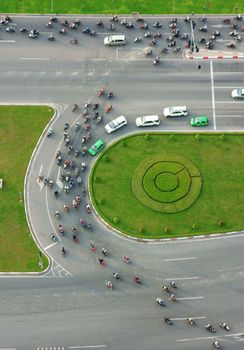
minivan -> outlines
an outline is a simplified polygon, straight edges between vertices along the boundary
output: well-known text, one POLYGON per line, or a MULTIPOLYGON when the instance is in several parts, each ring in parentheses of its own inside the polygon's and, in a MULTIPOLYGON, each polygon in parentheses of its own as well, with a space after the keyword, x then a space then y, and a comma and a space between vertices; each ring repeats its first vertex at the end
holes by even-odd
POLYGON ((104 45, 107 46, 116 46, 125 45, 126 43, 126 39, 125 35, 111 35, 109 36, 104 38, 104 45))
POLYGON ((144 116, 136 118, 136 126, 140 127, 153 126, 158 126, 160 124, 160 120, 158 115, 151 115, 147 116, 144 116))
POLYGON ((188 111, 186 106, 174 106, 170 107, 164 108, 163 115, 166 117, 173 117, 182 116, 186 116, 188 115, 188 111))

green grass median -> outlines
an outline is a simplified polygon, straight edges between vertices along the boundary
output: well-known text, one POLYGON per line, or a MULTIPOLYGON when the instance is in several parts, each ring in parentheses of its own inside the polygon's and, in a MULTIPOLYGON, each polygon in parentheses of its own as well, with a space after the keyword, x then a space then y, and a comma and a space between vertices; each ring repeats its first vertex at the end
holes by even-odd
POLYGON ((0 159, 0 178, 3 179, 3 187, 0 191, 0 244, 1 250, 0 271, 13 271, 17 272, 28 271, 41 271, 47 267, 48 262, 45 256, 42 256, 43 263, 43 267, 39 267, 39 250, 34 241, 28 227, 25 214, 23 198, 24 188, 24 178, 29 161, 41 133, 53 114, 53 110, 47 107, 35 106, 0 106, 0 148, 1 152, 0 159))
POLYGON ((188 14, 193 12, 196 13, 210 13, 214 14, 219 13, 239 13, 244 12, 244 2, 240 0, 227 0, 223 2, 222 0, 201 0, 197 1, 193 0, 159 0, 155 1, 141 0, 105 0, 101 1, 95 0, 41 0, 1 0, 0 9, 1 13, 37 13, 41 14, 45 13, 64 14, 125 14, 129 14, 133 12, 138 12, 142 14, 188 14))
POLYGON ((126 234, 137 237, 150 238, 163 238, 213 233, 240 230, 244 229, 244 218, 243 214, 244 206, 244 178, 243 167, 244 151, 243 146, 244 134, 221 134, 215 133, 193 134, 141 133, 118 141, 109 147, 99 156, 92 169, 89 181, 92 199, 98 213, 108 224, 126 234))

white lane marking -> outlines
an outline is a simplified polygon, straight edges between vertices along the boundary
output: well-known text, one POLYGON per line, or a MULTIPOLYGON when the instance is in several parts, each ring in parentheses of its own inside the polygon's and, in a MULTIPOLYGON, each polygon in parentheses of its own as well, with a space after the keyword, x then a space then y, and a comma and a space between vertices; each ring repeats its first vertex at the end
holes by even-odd
MULTIPOLYGON (((14 43, 17 41, 13 40, 0 40, 0 43, 14 43)), ((1 348, 0 347, 0 349, 1 349, 1 348)))
POLYGON ((199 297, 184 297, 176 298, 176 300, 195 300, 202 299, 205 297, 201 296, 197 296, 199 297))
MULTIPOLYGON (((97 32, 97 34, 102 35, 108 35, 108 36, 112 34, 108 32, 97 32)), ((112 35, 121 35, 124 33, 116 33, 114 31, 112 35)))
POLYGON ((237 89, 242 87, 232 86, 215 86, 215 89, 237 89))
POLYGON ((183 342, 192 341, 205 340, 214 339, 217 337, 214 336, 210 337, 192 338, 178 339, 177 338, 176 342, 183 342))
POLYGON ((199 279, 199 277, 180 277, 176 278, 167 278, 166 281, 170 281, 185 280, 192 280, 199 279))
POLYGON ((50 60, 50 58, 46 58, 42 57, 44 58, 38 57, 22 57, 19 59, 24 60, 50 60))
POLYGON ((215 107, 215 103, 214 86, 213 69, 213 62, 211 59, 210 64, 211 81, 211 87, 212 103, 213 120, 213 129, 216 130, 216 120, 215 107))
POLYGON ((16 348, 0 348, 0 350, 16 350, 16 348))
POLYGON ((229 103, 234 104, 244 103, 244 101, 243 101, 237 100, 239 101, 216 101, 217 104, 231 104, 229 103))
POLYGON ((44 248, 45 251, 51 248, 57 244, 57 242, 55 242, 49 245, 44 248))
MULTIPOLYGON (((195 320, 200 319, 204 319, 207 317, 203 316, 195 317, 196 316, 191 316, 189 317, 195 320)), ((185 322, 187 318, 185 317, 181 318, 171 318, 172 321, 178 321, 185 320, 185 322)))
POLYGON ((70 346, 67 348, 72 349, 81 349, 96 348, 104 348, 107 346, 105 345, 88 345, 86 346, 70 346))
POLYGON ((56 181, 57 186, 60 188, 61 191, 63 187, 64 186, 60 179, 61 167, 59 167, 58 170, 56 181))
POLYGON ((244 336, 244 333, 237 333, 235 334, 231 334, 223 335, 226 337, 233 337, 244 336))
POLYGON ((215 116, 218 118, 244 118, 244 115, 217 115, 219 116, 215 116))
POLYGON ((238 71, 233 71, 233 72, 231 71, 227 72, 229 71, 225 72, 227 71, 223 72, 219 71, 220 72, 216 71, 215 70, 214 74, 244 74, 242 72, 238 71))
POLYGON ((164 262, 178 261, 187 260, 192 260, 197 258, 195 257, 184 257, 182 258, 174 258, 164 259, 164 262))

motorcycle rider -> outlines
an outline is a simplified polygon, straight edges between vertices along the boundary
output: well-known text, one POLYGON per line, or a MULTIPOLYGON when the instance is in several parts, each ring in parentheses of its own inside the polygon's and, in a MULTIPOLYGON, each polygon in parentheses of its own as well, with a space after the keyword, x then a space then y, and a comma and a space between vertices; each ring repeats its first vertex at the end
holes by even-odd
POLYGON ((113 277, 117 280, 121 279, 120 278, 119 274, 116 272, 117 273, 113 273, 113 277))
POLYGON ((220 345, 218 341, 217 340, 212 343, 212 347, 216 349, 220 349, 220 345))

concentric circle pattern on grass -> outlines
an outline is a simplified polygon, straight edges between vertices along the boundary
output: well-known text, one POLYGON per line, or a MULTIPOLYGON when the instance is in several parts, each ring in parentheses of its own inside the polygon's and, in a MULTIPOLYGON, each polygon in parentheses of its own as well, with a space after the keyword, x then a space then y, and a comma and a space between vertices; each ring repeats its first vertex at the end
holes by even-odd
POLYGON ((197 167, 188 159, 176 153, 163 153, 158 155, 145 158, 134 171, 131 182, 132 192, 138 201, 146 207, 154 211, 165 213, 175 213, 189 208, 196 201, 201 189, 201 176, 197 167))

